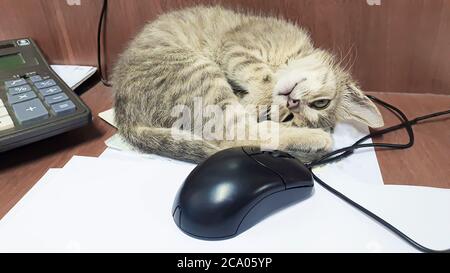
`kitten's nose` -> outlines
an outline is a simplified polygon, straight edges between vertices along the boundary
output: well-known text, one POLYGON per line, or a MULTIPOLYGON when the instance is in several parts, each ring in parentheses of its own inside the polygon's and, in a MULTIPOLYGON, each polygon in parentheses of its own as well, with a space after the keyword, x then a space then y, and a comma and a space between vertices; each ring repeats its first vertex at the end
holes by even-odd
POLYGON ((295 108, 299 106, 299 100, 294 99, 290 98, 289 98, 287 102, 287 107, 290 109, 295 108))

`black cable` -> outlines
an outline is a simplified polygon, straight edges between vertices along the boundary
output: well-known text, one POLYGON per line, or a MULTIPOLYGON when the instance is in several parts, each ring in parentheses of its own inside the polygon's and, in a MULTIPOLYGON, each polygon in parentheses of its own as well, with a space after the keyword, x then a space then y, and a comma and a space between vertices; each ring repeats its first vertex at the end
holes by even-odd
POLYGON ((100 77, 101 82, 106 86, 111 87, 111 83, 105 77, 103 73, 102 64, 102 56, 101 45, 103 29, 104 23, 106 19, 108 0, 103 0, 103 3, 100 16, 98 25, 97 40, 97 57, 98 69, 100 77))
POLYGON ((323 181, 318 177, 311 171, 313 177, 317 183, 318 183, 327 190, 335 195, 364 213, 378 222, 392 231, 403 239, 408 243, 420 251, 430 253, 450 253, 450 249, 442 250, 436 250, 428 248, 415 241, 402 232, 398 229, 383 219, 369 210, 360 205, 346 196, 329 185, 323 181))
POLYGON ((325 164, 334 161, 341 159, 350 155, 353 151, 357 149, 371 147, 380 148, 401 149, 405 149, 413 146, 414 142, 414 136, 412 126, 417 124, 421 121, 437 117, 450 114, 450 110, 446 110, 422 116, 417 117, 412 120, 405 119, 403 123, 380 130, 367 135, 356 142, 351 146, 346 147, 336 150, 325 155, 321 157, 321 158, 306 165, 311 168, 316 166, 325 164), (409 138, 409 142, 405 144, 374 143, 364 144, 359 144, 362 142, 370 138, 378 136, 401 129, 406 128, 408 132, 409 138))
POLYGON ((379 99, 373 96, 367 96, 372 100, 386 108, 395 114, 399 118, 402 123, 397 125, 380 130, 369 134, 360 139, 351 146, 339 149, 329 153, 314 161, 308 164, 308 167, 312 167, 325 164, 331 162, 345 158, 352 154, 354 150, 362 148, 373 147, 389 149, 406 149, 412 147, 414 143, 414 133, 412 129, 412 125, 404 113, 399 109, 394 106, 379 99), (378 143, 364 144, 360 144, 368 139, 401 129, 401 128, 405 128, 407 131, 409 139, 408 143, 404 144, 378 143))
POLYGON ((434 118, 436 117, 445 115, 450 114, 450 110, 446 110, 446 111, 437 112, 422 116, 416 118, 410 121, 412 125, 419 123, 419 122, 427 119, 434 118))
POLYGON ((418 124, 421 121, 441 116, 450 114, 450 110, 442 111, 414 118, 413 120, 409 120, 401 110, 373 96, 369 96, 372 100, 386 108, 395 114, 403 122, 401 123, 369 134, 355 142, 353 145, 331 152, 323 156, 318 160, 317 160, 305 165, 311 170, 311 173, 316 182, 330 192, 361 211, 392 231, 411 245, 420 251, 431 253, 450 253, 450 249, 440 250, 436 250, 428 248, 420 244, 374 213, 355 202, 323 181, 312 172, 312 167, 341 159, 348 156, 353 153, 354 150, 367 147, 372 147, 394 149, 405 149, 414 145, 414 134, 411 126, 418 124), (367 144, 360 144, 370 138, 398 130, 403 128, 406 128, 409 138, 408 143, 404 144, 377 143, 367 144))

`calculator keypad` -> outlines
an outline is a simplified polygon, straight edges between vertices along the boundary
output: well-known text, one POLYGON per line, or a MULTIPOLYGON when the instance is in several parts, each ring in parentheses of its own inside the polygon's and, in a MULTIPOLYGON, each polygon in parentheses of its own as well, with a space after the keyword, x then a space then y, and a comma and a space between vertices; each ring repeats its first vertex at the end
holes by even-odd
POLYGON ((76 106, 55 82, 55 81, 47 76, 43 77, 39 75, 32 75, 27 80, 23 78, 5 81, 4 84, 6 92, 6 101, 0 100, 0 131, 6 130, 14 127, 14 122, 12 118, 13 116, 20 125, 28 125, 35 124, 47 119, 52 116, 62 116, 76 111, 76 106))

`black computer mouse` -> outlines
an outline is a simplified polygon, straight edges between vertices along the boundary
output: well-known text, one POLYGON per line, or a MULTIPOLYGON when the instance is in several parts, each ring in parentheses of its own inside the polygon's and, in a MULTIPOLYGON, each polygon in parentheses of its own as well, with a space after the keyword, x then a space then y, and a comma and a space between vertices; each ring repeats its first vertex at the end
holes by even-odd
POLYGON ((313 184, 312 174, 306 166, 298 160, 287 153, 279 151, 263 151, 256 147, 235 147, 218 152, 200 164, 191 172, 178 192, 172 210, 173 218, 180 229, 190 236, 207 240, 221 240, 234 237, 253 226, 276 211, 303 200, 312 194, 313 184))

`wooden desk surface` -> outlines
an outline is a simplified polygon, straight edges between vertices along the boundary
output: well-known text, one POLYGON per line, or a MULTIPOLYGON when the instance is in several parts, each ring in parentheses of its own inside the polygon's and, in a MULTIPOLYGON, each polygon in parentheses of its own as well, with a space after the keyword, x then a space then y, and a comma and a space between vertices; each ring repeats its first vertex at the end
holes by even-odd
MULTIPOLYGON (((0 154, 0 219, 4 216, 45 173, 50 168, 61 168, 74 155, 97 156, 101 154, 106 147, 104 141, 115 133, 115 129, 104 122, 98 117, 98 113, 110 108, 112 104, 112 96, 110 88, 106 87, 99 83, 81 97, 92 110, 93 122, 88 126, 23 147, 0 154)), ((416 142, 413 148, 402 151, 377 151, 377 156, 385 183, 386 184, 406 184, 450 188, 450 119, 440 122, 428 122, 415 127, 416 142)), ((440 95, 415 95, 396 93, 371 93, 399 107, 410 117, 421 115, 450 108, 450 96, 440 95)), ((395 132, 374 141, 405 141, 407 135, 403 132, 395 132)), ((386 111, 382 110, 386 125, 397 124, 396 118, 386 111)))

